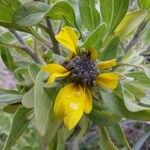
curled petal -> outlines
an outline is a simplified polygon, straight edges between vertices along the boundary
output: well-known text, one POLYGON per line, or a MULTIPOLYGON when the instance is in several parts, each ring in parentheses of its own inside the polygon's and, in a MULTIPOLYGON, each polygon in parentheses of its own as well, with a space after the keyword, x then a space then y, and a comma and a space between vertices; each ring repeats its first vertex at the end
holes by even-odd
POLYGON ((43 71, 49 73, 49 74, 58 73, 63 73, 67 72, 67 69, 62 66, 58 64, 48 64, 42 67, 42 69, 43 71))
POLYGON ((85 95, 83 90, 81 86, 80 85, 76 85, 72 83, 63 87, 58 94, 55 101, 54 108, 54 113, 57 119, 61 119, 64 120, 65 125, 70 129, 74 128, 81 118, 84 111, 85 101, 85 95))
POLYGON ((119 77, 120 76, 116 73, 103 73, 97 76, 97 78, 96 83, 100 86, 104 87, 105 88, 111 89, 112 90, 116 88, 118 83, 119 77))
POLYGON ((113 60, 110 60, 102 62, 99 64, 98 65, 100 69, 108 69, 112 67, 116 66, 116 63, 117 65, 116 59, 111 59, 113 60))
POLYGON ((49 78, 47 83, 50 84, 51 84, 58 78, 62 77, 66 77, 71 73, 69 71, 65 73, 53 73, 49 78))
POLYGON ((50 75, 49 79, 48 80, 48 84, 52 84, 56 79, 56 78, 61 77, 65 77, 69 75, 70 73, 71 72, 67 71, 67 69, 62 66, 58 64, 49 64, 42 67, 42 69, 43 71, 49 73, 50 75))
POLYGON ((66 26, 63 28, 62 29, 59 33, 59 34, 54 37, 58 40, 56 41, 58 41, 65 47, 69 49, 69 50, 75 54, 76 54, 77 48, 77 43, 78 37, 74 30, 73 29, 73 28, 66 26))

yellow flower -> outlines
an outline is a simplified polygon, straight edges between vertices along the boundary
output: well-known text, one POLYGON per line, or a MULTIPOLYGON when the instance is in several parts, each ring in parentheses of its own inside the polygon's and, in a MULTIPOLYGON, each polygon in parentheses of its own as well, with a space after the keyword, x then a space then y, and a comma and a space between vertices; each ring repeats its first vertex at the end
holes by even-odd
POLYGON ((50 76, 47 83, 51 84, 58 78, 64 77, 68 77, 70 84, 66 85, 61 89, 56 98, 54 106, 54 113, 57 119, 63 120, 65 125, 70 129, 74 128, 80 120, 83 114, 86 113, 90 113, 92 108, 92 95, 90 91, 90 89, 93 85, 97 85, 103 88, 106 88, 111 90, 115 89, 118 83, 119 77, 118 73, 113 72, 107 73, 109 72, 101 73, 106 69, 110 69, 110 68, 115 66, 116 65, 116 61, 115 59, 103 62, 96 64, 95 60, 94 60, 96 56, 95 50, 91 49, 88 50, 88 52, 84 52, 80 54, 79 55, 77 51, 78 49, 78 39, 77 35, 74 30, 70 27, 67 26, 62 29, 58 35, 56 35, 56 39, 64 46, 70 50, 75 56, 75 57, 63 65, 57 64, 49 64, 42 67, 42 70, 50 74, 50 76))

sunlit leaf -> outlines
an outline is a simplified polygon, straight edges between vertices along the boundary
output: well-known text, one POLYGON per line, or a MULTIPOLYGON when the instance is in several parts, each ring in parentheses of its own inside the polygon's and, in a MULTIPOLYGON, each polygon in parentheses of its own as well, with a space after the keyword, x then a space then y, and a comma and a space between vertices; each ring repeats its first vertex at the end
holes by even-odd
POLYGON ((129 35, 132 31, 136 29, 140 23, 144 20, 147 14, 147 13, 141 10, 137 10, 139 11, 134 11, 126 15, 123 19, 119 25, 115 30, 115 34, 121 36, 119 37, 123 38, 129 35))
POLYGON ((103 21, 107 23, 108 31, 108 33, 112 33, 114 30, 119 24, 121 22, 127 11, 128 10, 129 0, 99 0, 100 2, 100 8, 102 15, 102 17, 103 21))

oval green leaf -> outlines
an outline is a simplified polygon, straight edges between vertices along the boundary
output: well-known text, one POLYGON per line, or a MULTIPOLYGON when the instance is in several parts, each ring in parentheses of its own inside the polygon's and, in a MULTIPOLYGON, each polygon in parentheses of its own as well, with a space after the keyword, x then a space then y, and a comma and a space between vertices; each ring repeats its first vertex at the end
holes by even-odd
POLYGON ((19 25, 22 26, 28 27, 36 25, 42 20, 47 13, 50 7, 50 6, 44 3, 35 1, 36 2, 28 2, 20 6, 15 12, 13 17, 13 21, 14 23, 19 25))
POLYGON ((56 2, 50 9, 47 15, 51 18, 54 19, 65 19, 65 20, 68 25, 75 26, 76 22, 75 19, 75 15, 74 11, 72 7, 69 3, 64 1, 59 1, 61 2, 56 2))

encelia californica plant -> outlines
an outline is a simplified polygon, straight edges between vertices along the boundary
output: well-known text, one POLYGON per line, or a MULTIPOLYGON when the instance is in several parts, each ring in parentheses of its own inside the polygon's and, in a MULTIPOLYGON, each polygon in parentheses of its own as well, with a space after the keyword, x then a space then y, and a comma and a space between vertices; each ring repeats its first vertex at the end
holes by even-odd
POLYGON ((0 47, 1 57, 6 67, 13 73, 16 83, 16 89, 0 89, 0 102, 2 110, 8 113, 14 113, 14 115, 10 131, 4 146, 3 150, 10 150, 16 141, 26 128, 31 125, 35 127, 41 138, 42 145, 41 149, 57 150, 68 149, 67 142, 77 142, 83 137, 90 128, 94 126, 100 137, 100 145, 99 149, 106 150, 114 150, 123 148, 128 149, 132 149, 129 145, 126 139, 120 123, 128 119, 144 121, 150 121, 150 103, 147 92, 150 92, 150 69, 149 60, 145 58, 147 46, 144 37, 148 31, 150 1, 146 0, 139 0, 135 8, 130 8, 130 0, 70 0, 66 1, 54 0, 37 1, 11 0, 0 0, 0 25, 3 31, 0 36, 0 47))

